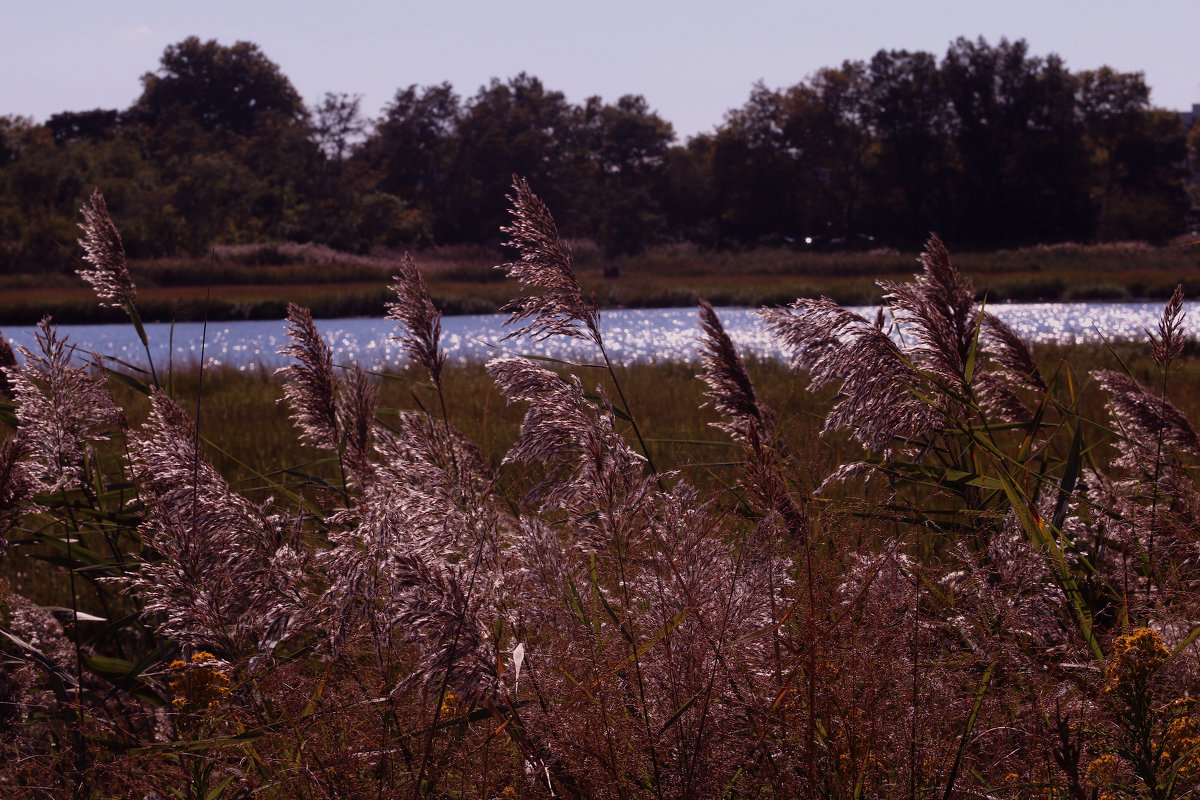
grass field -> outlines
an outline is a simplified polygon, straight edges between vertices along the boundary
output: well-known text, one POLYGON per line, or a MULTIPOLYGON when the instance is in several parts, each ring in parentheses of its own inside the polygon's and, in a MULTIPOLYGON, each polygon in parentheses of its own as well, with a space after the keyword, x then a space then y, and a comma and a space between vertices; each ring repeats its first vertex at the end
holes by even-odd
MULTIPOLYGON (((1200 492, 1194 478, 1200 457, 1200 369, 1179 289, 1144 342, 1032 349, 980 307, 940 241, 930 240, 916 278, 890 288, 889 303, 907 327, 902 339, 824 299, 763 311, 764 324, 798 366, 742 360, 710 305, 700 305, 701 364, 614 367, 587 287, 642 286, 640 293, 864 280, 904 263, 892 253, 847 260, 758 252, 724 264, 683 252, 656 254, 605 283, 584 257, 582 289, 545 214, 523 180, 514 182, 514 235, 526 258, 509 276, 539 293, 516 313, 533 333, 591 340, 604 363, 579 366, 506 356, 464 367, 441 362, 436 312, 417 269, 399 263, 393 317, 412 367, 386 376, 338 367, 306 308, 288 307, 289 366, 273 374, 169 368, 151 376, 81 368, 48 322, 19 366, 7 351, 0 440, 0 795, 16 797, 533 798, 1001 798, 1194 797, 1200 790, 1200 593, 1200 492)), ((1051 248, 996 258, 979 283, 1048 275, 1074 293, 1185 272, 1193 250, 1051 248)), ((288 254, 239 251, 224 284, 242 299, 303 282, 317 297, 336 284, 286 262, 288 254), (256 269, 283 269, 281 282, 240 280, 256 269)), ((143 330, 113 229, 97 200, 87 227, 98 297, 121 303, 137 331, 143 330)), ((429 284, 490 293, 512 288, 463 260, 443 259, 429 284)), ((161 270, 155 291, 192 296, 179 265, 161 270)), ((348 263, 356 284, 374 262, 348 263)))
MULTIPOLYGON (((281 468, 335 480, 336 464, 325 454, 299 441, 283 400, 282 380, 273 374, 225 367, 206 370, 202 378, 194 367, 174 375, 176 399, 193 415, 200 405, 201 433, 212 444, 207 456, 239 489, 254 490, 267 472, 279 479, 281 468)), ((742 456, 736 444, 711 426, 720 416, 706 405, 697 365, 661 364, 618 368, 618 377, 645 434, 652 459, 661 470, 683 470, 692 481, 709 488, 731 481, 742 456)), ((843 433, 820 435, 833 391, 809 392, 807 376, 778 361, 750 361, 746 364, 760 398, 779 413, 781 433, 808 457, 813 474, 826 474, 862 453, 843 433)), ((448 365, 444 379, 449 420, 479 446, 488 463, 500 470, 502 458, 517 437, 524 409, 508 405, 482 364, 470 366, 448 365)), ((1080 417, 1094 420, 1104 418, 1105 399, 1088 378, 1097 369, 1127 369, 1132 377, 1146 384, 1155 380, 1157 369, 1140 342, 1119 342, 1112 345, 1043 346, 1036 350, 1044 371, 1078 387, 1080 417)), ((414 369, 377 376, 380 392, 380 423, 386 426, 396 412, 431 408, 437 401, 427 378, 414 369)), ((1185 388, 1200 385, 1200 361, 1195 352, 1173 373, 1171 400, 1189 417, 1200 419, 1200 394, 1185 388)), ((117 381, 109 385, 134 422, 140 422, 148 408, 143 397, 117 381)), ((581 370, 586 385, 614 394, 613 382, 602 370, 581 370)), ((1091 433, 1104 443, 1108 432, 1098 427, 1091 433)))

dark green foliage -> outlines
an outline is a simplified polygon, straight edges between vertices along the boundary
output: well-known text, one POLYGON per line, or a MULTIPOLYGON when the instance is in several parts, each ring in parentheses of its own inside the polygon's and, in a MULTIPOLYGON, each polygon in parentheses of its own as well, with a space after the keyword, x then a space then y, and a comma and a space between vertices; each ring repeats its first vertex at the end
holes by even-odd
POLYGON ((111 137, 120 122, 120 111, 96 109, 92 111, 80 112, 63 112, 50 116, 45 125, 52 133, 56 143, 61 144, 80 139, 95 140, 111 137))
POLYGON ((143 92, 131 112, 151 127, 157 127, 169 118, 186 118, 194 120, 207 132, 227 131, 242 135, 251 134, 264 117, 277 113, 292 121, 304 120, 307 114, 300 97, 276 64, 270 61, 254 43, 239 41, 231 47, 222 46, 215 39, 204 42, 193 36, 167 48, 161 59, 159 71, 142 75, 143 92))
POLYGON ((615 105, 603 103, 600 97, 590 97, 577 113, 578 178, 588 187, 588 206, 577 210, 577 218, 587 221, 587 228, 608 256, 637 254, 663 235, 666 221, 660 207, 662 171, 668 147, 674 138, 672 127, 652 112, 644 96, 625 95, 615 105))
POLYGON ((570 202, 569 188, 558 179, 571 147, 572 119, 571 108, 562 92, 549 90, 536 77, 522 73, 504 83, 495 78, 468 101, 458 124, 458 151, 454 175, 461 194, 447 233, 464 241, 485 241, 493 238, 497 229, 507 222, 504 199, 509 190, 514 173, 525 176, 536 186, 555 185, 554 196, 546 198, 548 203, 569 213, 576 203, 570 202))
POLYGON ((349 252, 459 244, 495 245, 510 176, 522 173, 556 211, 565 238, 593 241, 608 259, 636 255, 657 244, 690 241, 706 247, 785 246, 839 251, 889 246, 916 247, 930 229, 962 248, 990 248, 1065 241, 1168 240, 1182 232, 1194 197, 1186 189, 1198 163, 1176 113, 1152 109, 1143 75, 1108 68, 1072 73, 1056 55, 1033 56, 1025 42, 957 39, 940 59, 934 53, 894 50, 824 69, 791 86, 774 89, 761 83, 714 130, 681 143, 644 96, 628 94, 611 103, 593 96, 576 105, 529 73, 491 82, 462 97, 449 83, 401 88, 376 120, 368 120, 356 94, 329 93, 309 111, 281 69, 253 43, 222 44, 193 37, 166 48, 157 70, 142 76, 143 92, 131 108, 60 112, 41 125, 14 116, 0 120, 0 272, 69 271, 73 210, 98 186, 109 197, 133 258, 205 253, 209 245, 269 241, 319 242, 349 252))

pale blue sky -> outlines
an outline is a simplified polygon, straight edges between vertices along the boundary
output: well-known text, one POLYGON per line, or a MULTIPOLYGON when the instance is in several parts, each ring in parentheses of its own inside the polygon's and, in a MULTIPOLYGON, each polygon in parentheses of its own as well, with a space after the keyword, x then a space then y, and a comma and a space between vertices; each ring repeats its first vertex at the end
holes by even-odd
POLYGON ((346 0, 338 3, 309 0, 0 0, 0 115, 23 114, 41 121, 56 111, 127 107, 140 94, 139 76, 156 68, 164 47, 192 35, 223 42, 253 41, 282 69, 310 105, 329 91, 363 94, 363 112, 374 118, 400 87, 449 81, 466 98, 492 77, 506 78, 525 70, 577 103, 594 94, 611 101, 625 93, 640 94, 684 137, 715 128, 728 109, 744 104, 755 80, 776 88, 797 83, 822 66, 836 66, 846 59, 867 59, 880 49, 926 50, 941 57, 955 37, 1026 39, 1034 56, 1057 52, 1074 72, 1104 65, 1145 74, 1155 105, 1184 111, 1200 99, 1200 0, 910 0, 844 0, 840 2, 615 0, 599 3, 533 0, 392 0, 346 0))

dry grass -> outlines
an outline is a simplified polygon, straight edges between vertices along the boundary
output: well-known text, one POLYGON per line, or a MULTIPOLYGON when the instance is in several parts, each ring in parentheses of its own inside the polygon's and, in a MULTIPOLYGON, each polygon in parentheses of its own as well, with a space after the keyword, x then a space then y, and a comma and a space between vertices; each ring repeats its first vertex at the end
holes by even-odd
MULTIPOLYGON (((715 305, 754 307, 787 303, 798 297, 826 295, 845 305, 877 305, 883 295, 875 281, 901 279, 913 271, 917 252, 828 253, 766 248, 744 251, 707 251, 684 245, 657 248, 636 257, 605 260, 589 242, 572 242, 576 271, 586 296, 594 296, 601 307, 681 307, 707 300, 715 305), (620 278, 603 277, 615 268, 620 278)), ((208 283, 213 282, 215 301, 207 307, 211 319, 282 318, 288 302, 300 302, 320 317, 377 315, 404 254, 388 251, 363 257, 312 245, 272 244, 219 247, 209 259, 172 259, 135 262, 129 268, 139 288, 139 308, 146 319, 201 319, 208 283)), ((974 277, 977 296, 999 301, 1113 300, 1169 297, 1177 284, 1194 294, 1200 247, 1186 242, 1158 249, 1141 243, 1094 245, 1065 244, 959 255, 959 267, 974 277)), ((511 299, 512 291, 495 265, 507 256, 499 248, 445 247, 421 251, 418 259, 433 298, 444 313, 494 313, 511 299)), ((33 324, 47 311, 63 322, 116 321, 120 314, 100 312, 90 293, 66 275, 0 275, 0 325, 33 324)))
MULTIPOLYGON (((1004 797, 1191 796, 1200 780, 1200 722, 1190 697, 1200 675, 1196 640, 1200 439, 1188 420, 1198 403, 1176 295, 1147 351, 1053 350, 1036 353, 974 303, 975 290, 932 239, 913 280, 882 284, 892 316, 861 320, 827 299, 762 312, 793 364, 744 364, 712 314, 705 314, 702 381, 685 365, 552 370, 530 359, 496 358, 483 369, 440 365, 436 313, 417 274, 402 269, 391 313, 415 367, 388 377, 334 369, 304 307, 289 308, 292 365, 273 376, 227 372, 106 378, 66 362, 51 327, 41 329, 41 351, 6 373, 17 399, 0 448, 0 527, 5 555, 0 593, 0 783, 6 796, 355 797, 1004 797)), ((543 206, 517 182, 510 272, 534 292, 512 309, 537 334, 589 337, 605 352, 592 304, 543 206)))

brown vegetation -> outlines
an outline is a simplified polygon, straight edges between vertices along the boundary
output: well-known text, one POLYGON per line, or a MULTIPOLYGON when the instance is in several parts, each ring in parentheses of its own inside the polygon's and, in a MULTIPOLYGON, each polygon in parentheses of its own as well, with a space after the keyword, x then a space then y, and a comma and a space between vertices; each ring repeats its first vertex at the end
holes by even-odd
MULTIPOLYGON (((1168 396, 1184 350, 1181 290, 1169 301, 1140 371, 1076 372, 1066 361, 1038 360, 1015 334, 974 304, 975 290, 932 238, 913 281, 885 283, 889 313, 867 321, 822 298, 762 312, 797 368, 839 392, 820 412, 834 449, 821 453, 796 432, 804 407, 777 405, 779 380, 755 386, 770 369, 742 363, 710 305, 701 304, 703 380, 689 395, 709 405, 733 459, 688 462, 649 435, 675 407, 642 408, 633 371, 616 370, 550 214, 523 182, 515 183, 510 235, 521 259, 504 266, 528 291, 512 305, 513 322, 540 336, 575 335, 597 345, 594 367, 555 371, 526 358, 495 358, 486 370, 522 418, 514 430, 486 417, 510 418, 441 362, 438 313, 411 263, 399 270, 389 314, 414 365, 402 384, 335 369, 306 308, 289 308, 292 364, 278 374, 298 442, 322 462, 276 471, 246 463, 218 471, 208 431, 221 428, 219 388, 177 383, 170 367, 121 377, 120 406, 102 372, 73 364, 52 325, 41 325, 37 349, 6 369, 16 425, 0 447, 0 519, 6 581, 0 585, 0 783, 6 796, 552 797, 1186 797, 1200 781, 1200 727, 1190 694, 1198 675, 1195 520, 1200 498, 1189 471, 1200 456, 1200 436, 1168 396), (402 385, 412 396, 403 411, 380 401, 402 385), (476 444, 457 424, 494 438, 476 444)), ((92 258, 99 283, 125 287, 124 260, 92 258)), ((140 330, 132 289, 104 299, 120 303, 140 330)), ((100 224, 104 204, 95 202, 87 226, 100 224)))

